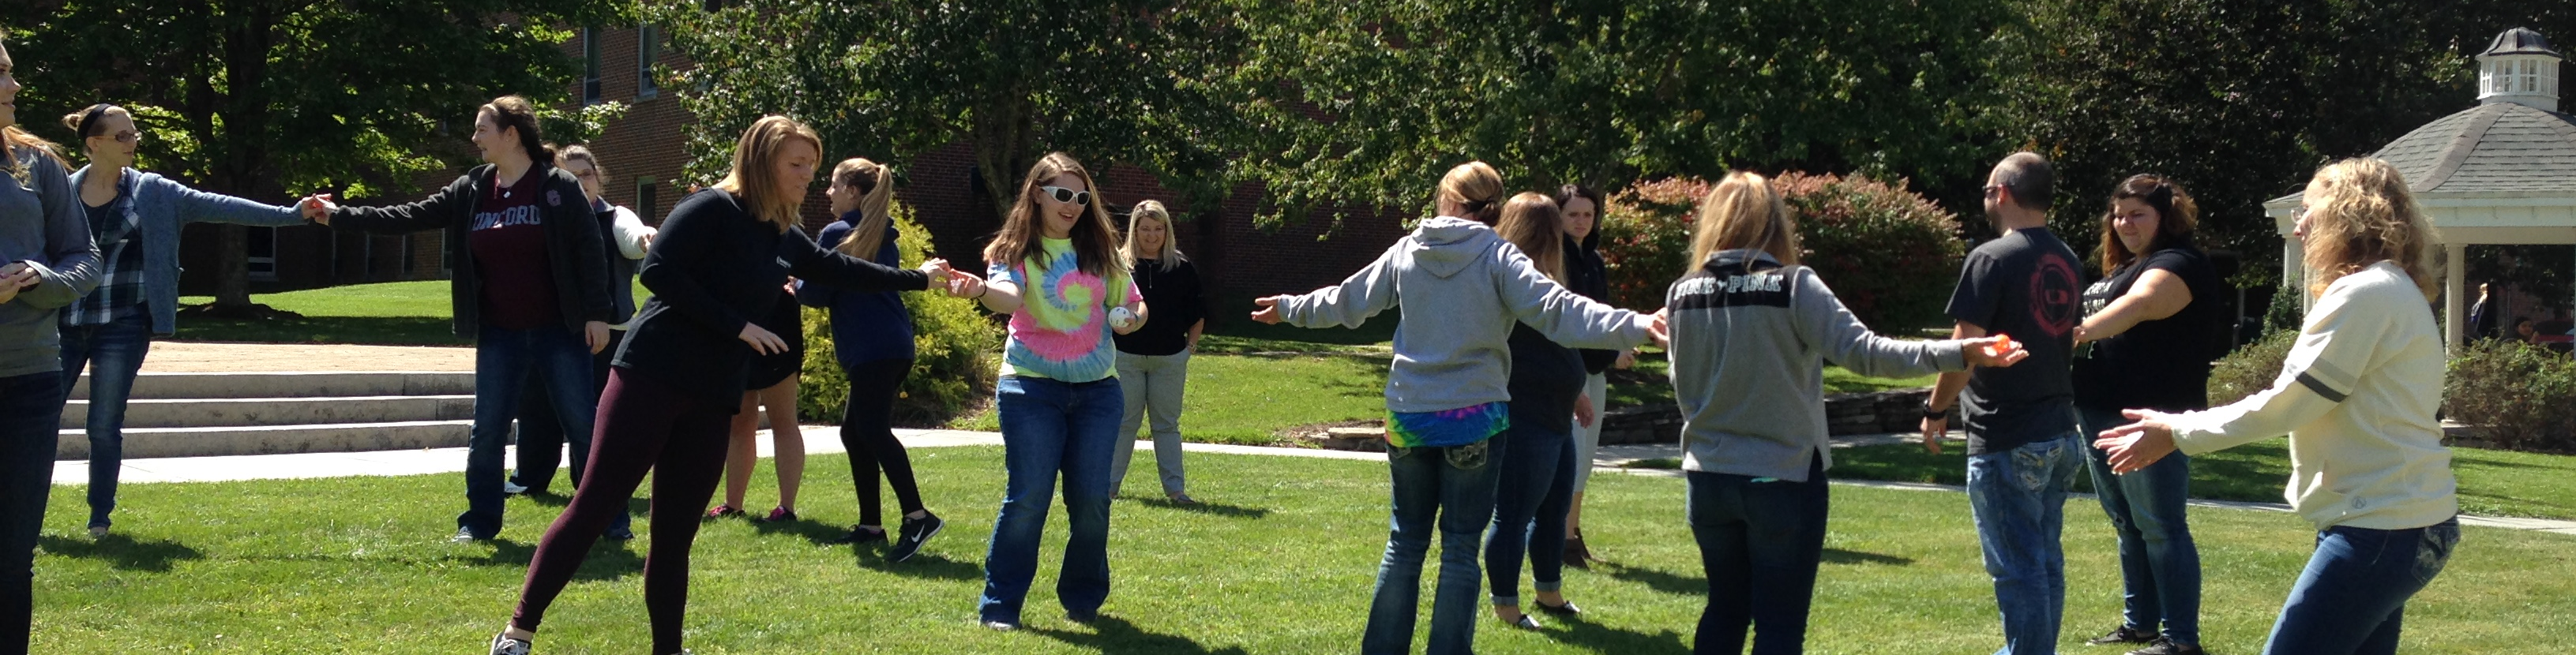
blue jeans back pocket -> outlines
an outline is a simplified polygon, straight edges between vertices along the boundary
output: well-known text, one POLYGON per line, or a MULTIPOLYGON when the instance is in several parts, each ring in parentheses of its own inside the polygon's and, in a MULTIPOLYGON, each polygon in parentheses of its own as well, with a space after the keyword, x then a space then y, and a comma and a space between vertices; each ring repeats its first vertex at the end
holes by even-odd
POLYGON ((2413 572, 2418 584, 2429 584, 2444 568, 2461 536, 2456 518, 2422 529, 2421 542, 2418 546, 2413 572))
POLYGON ((1494 442, 1488 440, 1466 445, 1447 448, 1447 461, 1453 467, 1464 470, 1477 470, 1482 468, 1489 462, 1489 445, 1494 442))

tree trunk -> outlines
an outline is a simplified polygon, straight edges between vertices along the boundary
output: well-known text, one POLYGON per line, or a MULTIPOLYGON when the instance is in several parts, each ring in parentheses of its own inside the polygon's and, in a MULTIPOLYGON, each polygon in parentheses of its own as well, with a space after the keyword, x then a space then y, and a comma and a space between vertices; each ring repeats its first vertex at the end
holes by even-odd
MULTIPOLYGON (((275 37, 276 11, 269 6, 241 7, 232 24, 225 27, 222 47, 227 89, 216 110, 224 126, 223 145, 214 168, 215 183, 232 195, 255 198, 279 196, 282 190, 266 172, 267 139, 266 128, 270 115, 264 79, 275 37)), ((267 314, 266 309, 250 302, 247 275, 247 227, 229 224, 220 226, 216 266, 216 294, 212 314, 234 316, 267 314)))
POLYGON ((1033 103, 1026 93, 1006 93, 1001 101, 987 103, 974 109, 971 139, 984 193, 992 204, 992 230, 996 231, 1006 222, 1018 195, 1020 182, 1037 158, 1031 151, 1034 135, 1033 103))

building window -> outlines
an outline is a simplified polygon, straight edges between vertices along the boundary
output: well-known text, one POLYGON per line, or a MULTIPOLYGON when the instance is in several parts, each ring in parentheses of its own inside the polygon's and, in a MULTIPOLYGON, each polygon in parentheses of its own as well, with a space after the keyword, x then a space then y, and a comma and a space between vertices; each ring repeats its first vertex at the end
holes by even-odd
POLYGON ((277 262, 276 227, 248 227, 246 233, 248 279, 254 281, 273 282, 278 280, 277 262))
POLYGON ((592 27, 585 27, 582 32, 585 68, 582 86, 582 100, 585 105, 596 104, 602 101, 601 81, 601 49, 598 37, 599 29, 592 27))
POLYGON ((648 224, 655 225, 660 224, 657 218, 658 202, 656 181, 652 178, 647 177, 637 179, 635 210, 641 220, 648 224))
POLYGON ((637 96, 640 99, 658 97, 658 86, 653 77, 653 68, 659 49, 658 29, 649 24, 638 27, 638 55, 637 66, 638 88, 637 96))
POLYGON ((2524 59, 2521 66, 2522 88, 2525 92, 2538 92, 2537 75, 2537 62, 2531 59, 2524 59))

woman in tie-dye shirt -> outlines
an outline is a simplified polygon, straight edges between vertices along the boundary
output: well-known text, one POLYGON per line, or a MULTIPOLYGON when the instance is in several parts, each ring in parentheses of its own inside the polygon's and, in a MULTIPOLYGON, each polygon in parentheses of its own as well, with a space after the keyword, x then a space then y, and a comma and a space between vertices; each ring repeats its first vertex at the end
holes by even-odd
POLYGON ((989 547, 979 615, 987 627, 1007 631, 1020 625, 1022 603, 1036 571, 1037 551, 1057 474, 1062 472, 1070 535, 1057 589, 1069 619, 1090 622, 1110 591, 1106 549, 1113 454, 1123 445, 1115 432, 1124 408, 1116 370, 1112 332, 1123 334, 1143 325, 1146 308, 1116 252, 1116 236, 1089 172, 1069 155, 1052 152, 1030 169, 1006 222, 985 252, 991 278, 979 300, 988 310, 1011 315, 996 404, 1006 450, 1006 493, 989 547))

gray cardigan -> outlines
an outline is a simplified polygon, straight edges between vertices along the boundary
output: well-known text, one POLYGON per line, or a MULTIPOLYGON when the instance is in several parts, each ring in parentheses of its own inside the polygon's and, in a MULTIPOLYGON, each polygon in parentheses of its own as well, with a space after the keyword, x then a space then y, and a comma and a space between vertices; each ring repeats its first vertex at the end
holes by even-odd
MULTIPOLYGON (((292 206, 277 206, 234 197, 195 190, 160 175, 127 168, 121 170, 114 212, 132 215, 140 229, 146 302, 154 335, 173 334, 179 294, 177 286, 182 272, 179 260, 179 244, 182 227, 188 222, 206 222, 275 227, 305 224, 300 212, 292 206)), ((71 174, 71 186, 76 192, 93 169, 86 166, 71 174)))
POLYGON ((40 282, 0 305, 0 378, 60 371, 58 315, 62 309, 93 289, 99 281, 99 258, 76 193, 59 161, 28 148, 8 148, 29 171, 27 183, 0 174, 0 263, 24 263, 38 270, 40 282))
POLYGON ((1878 336, 1861 323, 1808 267, 1785 267, 1759 250, 1729 250, 1713 254, 1705 265, 1675 282, 1668 290, 1671 374, 1683 416, 1684 470, 1806 481, 1813 455, 1831 460, 1821 382, 1823 362, 1828 360, 1866 376, 1912 376, 1967 368, 1960 341, 1910 342, 1878 336))

